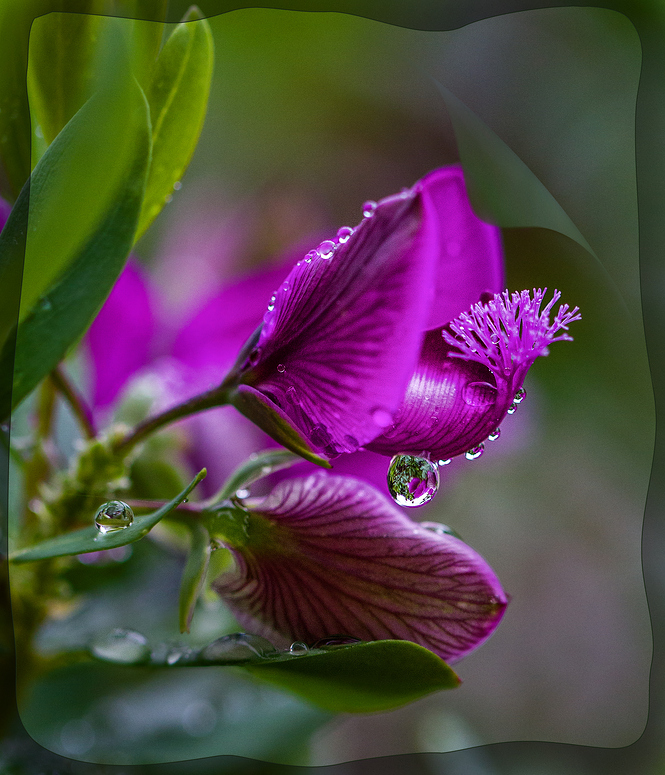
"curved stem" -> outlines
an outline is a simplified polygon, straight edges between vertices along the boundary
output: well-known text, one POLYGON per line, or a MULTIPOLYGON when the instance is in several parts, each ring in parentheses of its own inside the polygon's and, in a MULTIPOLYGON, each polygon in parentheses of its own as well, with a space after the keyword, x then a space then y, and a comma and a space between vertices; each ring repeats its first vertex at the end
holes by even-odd
POLYGON ((93 420, 92 413, 79 393, 66 375, 61 367, 57 366, 50 374, 51 380, 56 388, 66 400, 79 423, 85 435, 89 439, 94 439, 97 434, 93 420))
POLYGON ((113 445, 113 451, 117 454, 124 456, 130 452, 133 447, 145 438, 160 429, 172 423, 207 409, 228 404, 228 392, 222 387, 217 387, 192 398, 174 407, 141 422, 131 431, 113 445))

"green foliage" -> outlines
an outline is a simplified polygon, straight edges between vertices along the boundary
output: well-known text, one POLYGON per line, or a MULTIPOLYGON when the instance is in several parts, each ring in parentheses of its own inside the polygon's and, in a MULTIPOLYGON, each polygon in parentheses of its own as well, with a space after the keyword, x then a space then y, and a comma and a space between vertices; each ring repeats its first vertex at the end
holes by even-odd
POLYGON ((360 713, 383 711, 396 708, 439 690, 456 688, 461 682, 452 669, 436 655, 426 649, 411 642, 396 640, 382 640, 339 647, 328 651, 316 650, 298 657, 286 655, 278 659, 251 663, 245 666, 256 677, 269 681, 298 694, 323 709, 335 712, 360 713))
POLYGON ((204 122, 212 76, 214 56, 213 40, 210 26, 197 9, 193 7, 167 40, 155 64, 147 94, 151 114, 152 126, 153 155, 137 232, 138 240, 161 210, 186 169, 197 143, 204 122))
POLYGON ((10 561, 20 563, 99 551, 123 546, 134 542, 142 538, 164 517, 184 501, 197 484, 205 477, 207 470, 203 469, 180 494, 152 514, 136 517, 129 527, 113 532, 101 534, 94 525, 80 530, 71 532, 15 552, 10 557, 10 561))
MULTIPOLYGON (((97 93, 70 121, 39 162, 0 238, 0 278, 18 271, 25 212, 29 207, 29 230, 26 241, 25 266, 17 342, 12 403, 16 406, 60 360, 69 348, 84 332, 105 299, 123 267, 132 244, 150 158, 150 122, 144 95, 130 76, 119 80, 114 89, 97 93)), ((7 341, 1 357, 2 368, 10 369, 11 347, 7 341)), ((9 396, 5 393, 0 398, 1 415, 6 416, 9 409, 9 396)), ((6 338, 9 320, 3 319, 0 331, 6 338)))
POLYGON ((198 523, 191 523, 190 528, 191 543, 182 578, 179 602, 179 623, 181 632, 189 631, 196 603, 204 585, 209 564, 211 551, 210 537, 205 527, 198 523))
POLYGON ((288 450, 282 449, 271 449, 252 455, 235 470, 224 484, 220 492, 215 495, 212 501, 222 500, 233 496, 235 492, 270 474, 301 462, 301 458, 288 450))

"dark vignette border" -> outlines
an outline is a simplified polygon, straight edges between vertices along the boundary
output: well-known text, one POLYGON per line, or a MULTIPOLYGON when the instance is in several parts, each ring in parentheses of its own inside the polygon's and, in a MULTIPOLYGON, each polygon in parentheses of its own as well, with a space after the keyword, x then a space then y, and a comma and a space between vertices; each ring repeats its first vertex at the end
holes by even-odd
MULTIPOLYGON (((638 196, 641 283, 645 333, 656 407, 656 441, 643 527, 643 566, 654 641, 648 722, 641 738, 628 747, 604 749, 556 743, 510 742, 442 754, 410 754, 321 767, 295 767, 256 762, 232 756, 149 766, 103 766, 70 761, 42 749, 20 728, 14 696, 14 654, 0 652, 0 715, 15 714, 16 733, 4 749, 4 758, 22 763, 15 772, 88 775, 214 775, 470 775, 488 770, 504 774, 545 772, 554 774, 651 775, 665 770, 665 436, 660 423, 665 407, 665 210, 665 7, 659 8, 659 0, 607 0, 603 2, 539 2, 535 0, 269 0, 258 3, 228 0, 198 0, 198 5, 207 17, 239 9, 257 7, 290 10, 346 13, 412 29, 451 30, 489 17, 534 9, 577 6, 606 8, 625 14, 633 24, 641 40, 643 59, 636 111, 636 165, 638 196)), ((7 567, 4 563, 0 580, 0 640, 13 644, 7 567)), ((7 514, 8 460, 0 459, 0 513, 7 514)), ((169 0, 167 22, 179 22, 190 4, 190 0, 169 0)), ((43 10, 76 11, 77 0, 45 0, 43 10)), ((18 299, 20 287, 3 289, 4 299, 18 299)), ((0 374, 1 388, 11 381, 11 374, 0 374)), ((121 16, 150 17, 119 12, 121 16)))

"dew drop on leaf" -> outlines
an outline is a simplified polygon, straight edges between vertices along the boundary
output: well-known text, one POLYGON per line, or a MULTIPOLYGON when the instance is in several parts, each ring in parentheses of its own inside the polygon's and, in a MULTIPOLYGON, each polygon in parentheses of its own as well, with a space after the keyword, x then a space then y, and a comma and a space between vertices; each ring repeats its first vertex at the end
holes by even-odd
POLYGON ((275 646, 266 639, 259 636, 243 633, 235 633, 221 637, 204 647, 200 653, 200 659, 205 662, 215 663, 231 661, 242 661, 252 659, 258 656, 262 657, 276 652, 275 646))
POLYGON ((294 641, 291 645, 288 650, 290 654, 295 655, 301 655, 306 654, 309 649, 306 643, 298 641, 294 641))
POLYGON ((105 534, 128 528, 134 522, 134 514, 130 506, 122 501, 112 500, 102 505, 95 514, 95 524, 98 530, 101 534, 105 534))
POLYGON ((392 458, 388 472, 388 488, 393 499, 399 506, 414 507, 422 506, 433 498, 439 488, 439 476, 437 466, 425 458, 408 455, 397 455, 392 458))
POLYGON ((142 634, 132 630, 118 628, 95 640, 91 646, 91 653, 99 659, 122 664, 136 664, 144 662, 149 658, 150 650, 146 639, 142 634))

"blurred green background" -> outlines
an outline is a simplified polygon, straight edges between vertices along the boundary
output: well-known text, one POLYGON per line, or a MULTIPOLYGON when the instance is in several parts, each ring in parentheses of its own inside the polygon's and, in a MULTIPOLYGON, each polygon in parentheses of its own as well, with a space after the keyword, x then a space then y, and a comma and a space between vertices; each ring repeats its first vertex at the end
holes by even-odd
MULTIPOLYGON (((491 563, 513 600, 493 639, 457 666, 464 685, 390 713, 332 719, 294 699, 230 674, 177 671, 172 679, 103 668, 64 671, 41 683, 21 715, 32 738, 60 755, 97 762, 148 763, 226 754, 287 763, 323 765, 384 756, 445 751, 507 741, 544 741, 613 748, 633 744, 647 723, 651 633, 639 547, 655 436, 653 398, 641 320, 634 126, 642 50, 635 29, 625 17, 606 9, 558 8, 510 13, 446 32, 412 30, 345 14, 245 9, 210 18, 216 45, 215 76, 202 138, 182 186, 135 250, 159 278, 177 316, 185 312, 175 286, 200 284, 195 252, 205 234, 232 244, 218 277, 237 276, 321 228, 357 223, 362 202, 396 192, 433 168, 459 159, 454 133, 433 78, 447 87, 516 152, 560 203, 595 251, 597 260, 565 236, 543 229, 504 229, 509 289, 545 286, 562 289, 564 301, 581 306, 583 318, 574 328, 575 343, 554 344, 550 357, 535 364, 527 381, 528 400, 502 425, 502 436, 477 463, 456 459, 437 499, 416 517, 450 524, 491 563)), ((181 560, 154 546, 139 546, 123 568, 123 584, 108 589, 93 569, 81 568, 74 589, 95 585, 90 598, 43 633, 44 650, 85 640, 97 627, 134 626, 153 637, 172 634, 181 560)), ((460 772, 563 772, 567 769, 510 769, 485 748, 475 752, 460 772)), ((213 634, 223 614, 211 601, 208 611, 198 611, 202 638, 213 634)), ((444 758, 417 759, 426 772, 447 772, 444 758)))

